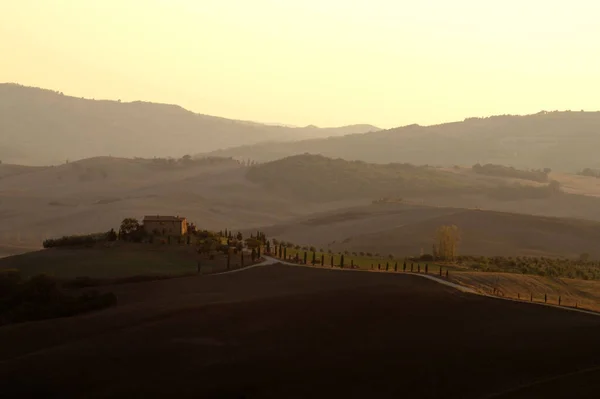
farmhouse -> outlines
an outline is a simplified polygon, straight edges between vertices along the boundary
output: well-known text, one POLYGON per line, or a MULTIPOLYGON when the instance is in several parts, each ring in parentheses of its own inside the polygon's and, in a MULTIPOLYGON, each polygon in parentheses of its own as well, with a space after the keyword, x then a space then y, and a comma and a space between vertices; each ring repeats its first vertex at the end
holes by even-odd
POLYGON ((157 215, 155 216, 145 216, 143 220, 143 227, 147 233, 156 235, 179 236, 185 235, 187 232, 187 222, 186 218, 177 216, 161 216, 157 215))

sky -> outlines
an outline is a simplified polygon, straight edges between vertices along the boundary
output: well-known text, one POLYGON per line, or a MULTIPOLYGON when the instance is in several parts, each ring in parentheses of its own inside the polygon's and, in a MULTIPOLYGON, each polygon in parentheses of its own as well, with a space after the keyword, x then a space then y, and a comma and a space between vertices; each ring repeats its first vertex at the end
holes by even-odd
POLYGON ((592 0, 341 0, 0 0, 0 80, 61 91, 81 98, 139 100, 177 104, 195 112, 245 120, 296 125, 338 126, 366 122, 385 128, 415 123, 427 125, 473 117, 503 114, 529 114, 544 110, 600 110, 600 23, 600 1, 592 0))

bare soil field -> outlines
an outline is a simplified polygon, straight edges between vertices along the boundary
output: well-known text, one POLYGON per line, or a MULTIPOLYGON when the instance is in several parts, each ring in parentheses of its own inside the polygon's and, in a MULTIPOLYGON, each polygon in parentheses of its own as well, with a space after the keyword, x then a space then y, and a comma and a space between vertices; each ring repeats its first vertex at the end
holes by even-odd
POLYGON ((275 398, 336 397, 355 398, 447 398, 596 397, 600 384, 598 373, 600 318, 592 315, 465 294, 421 277, 409 275, 316 269, 277 265, 255 267, 241 272, 106 287, 119 297, 118 307, 77 317, 0 327, 0 390, 4 397, 134 397, 275 398))

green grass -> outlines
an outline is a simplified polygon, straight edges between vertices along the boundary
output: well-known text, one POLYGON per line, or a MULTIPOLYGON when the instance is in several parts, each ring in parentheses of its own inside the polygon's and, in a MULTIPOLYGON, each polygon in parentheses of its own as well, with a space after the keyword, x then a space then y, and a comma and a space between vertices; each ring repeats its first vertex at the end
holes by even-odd
MULTIPOLYGON (((393 259, 382 257, 353 255, 344 255, 344 267, 349 268, 352 261, 358 269, 365 270, 371 270, 372 266, 377 271, 381 266, 380 270, 385 271, 387 265, 389 265, 388 271, 393 272, 397 261, 398 267, 398 272, 403 271, 403 265, 405 261, 403 258, 393 259)), ((412 271, 417 272, 419 265, 424 274, 426 265, 428 269, 429 274, 438 274, 441 267, 444 273, 447 269, 454 270, 459 269, 455 266, 442 265, 435 262, 412 262, 406 259, 407 267, 407 273, 411 269, 411 262, 414 266, 412 271)), ((321 255, 325 256, 324 266, 330 267, 331 263, 331 256, 333 255, 334 259, 334 265, 338 268, 340 264, 341 254, 331 254, 317 251, 316 256, 317 261, 321 261, 321 255)), ((301 262, 303 260, 304 252, 307 252, 307 262, 310 266, 312 262, 312 251, 297 250, 293 248, 287 248, 287 255, 294 257, 297 252, 301 262)))
POLYGON ((140 275, 175 275, 196 272, 197 261, 192 247, 182 246, 153 246, 141 244, 134 244, 111 247, 79 248, 57 248, 28 253, 0 259, 0 269, 19 269, 23 278, 29 278, 39 274, 45 274, 62 279, 70 279, 79 277, 102 278, 116 278, 140 275))

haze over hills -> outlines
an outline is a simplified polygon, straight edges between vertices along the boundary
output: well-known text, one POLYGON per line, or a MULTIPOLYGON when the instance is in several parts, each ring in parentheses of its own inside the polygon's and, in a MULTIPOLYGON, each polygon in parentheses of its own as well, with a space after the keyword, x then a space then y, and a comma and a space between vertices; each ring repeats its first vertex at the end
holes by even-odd
POLYGON ((460 253, 487 256, 564 256, 575 258, 584 253, 588 253, 596 259, 600 257, 600 250, 596 244, 600 238, 600 222, 566 218, 558 218, 511 213, 447 207, 433 207, 411 204, 393 203, 381 203, 312 215, 299 218, 282 224, 261 228, 268 234, 301 245, 312 245, 337 252, 345 251, 379 253, 385 256, 392 254, 397 256, 430 253, 435 242, 435 231, 441 225, 457 225, 461 231, 460 253))
POLYGON ((372 125, 357 125, 333 128, 320 128, 313 126, 295 128, 235 120, 193 113, 176 105, 150 103, 138 101, 129 103, 105 100, 92 100, 67 96, 54 91, 11 84, 0 84, 0 160, 6 163, 33 165, 59 164, 68 159, 73 160, 99 156, 138 157, 180 157, 186 154, 212 151, 218 149, 267 141, 284 141, 362 133, 380 130, 372 125))
MULTIPOLYGON (((4 164, 0 165, 0 252, 7 254, 40 247, 44 238, 73 234, 103 231, 116 227, 124 217, 142 217, 147 214, 180 214, 206 229, 251 229, 267 225, 295 225, 298 218, 318 217, 319 213, 337 213, 350 224, 357 222, 354 235, 396 228, 397 224, 391 219, 365 219, 366 223, 360 223, 346 214, 347 208, 385 204, 414 205, 451 208, 478 208, 505 212, 587 219, 600 221, 600 202, 594 185, 592 195, 585 195, 585 184, 592 185, 597 179, 588 176, 575 180, 577 195, 555 190, 550 184, 518 179, 481 175, 463 170, 445 170, 429 167, 400 164, 381 165, 327 158, 315 155, 300 155, 281 160, 249 167, 227 158, 187 159, 131 159, 111 157, 97 157, 51 167, 22 167, 4 164)), ((573 184, 569 176, 560 174, 557 178, 573 184)), ((488 223, 486 227, 493 231, 497 223, 488 223)), ((347 235, 349 231, 347 227, 339 230, 347 235)), ((507 245, 501 249, 508 252, 511 247, 507 245)), ((330 238, 337 234, 331 230, 330 238)), ((420 212, 413 210, 416 218, 420 212)))
POLYGON ((487 118, 469 118, 464 121, 431 126, 411 125, 382 131, 319 139, 306 140, 292 143, 263 143, 217 151, 209 155, 239 158, 244 154, 251 153, 255 161, 269 161, 293 155, 308 153, 376 163, 405 162, 420 165, 472 165, 478 163, 492 163, 527 168, 548 168, 575 173, 584 168, 596 168, 600 166, 596 149, 600 144, 600 112, 569 112, 542 112, 533 115, 519 116, 495 116, 487 118))

